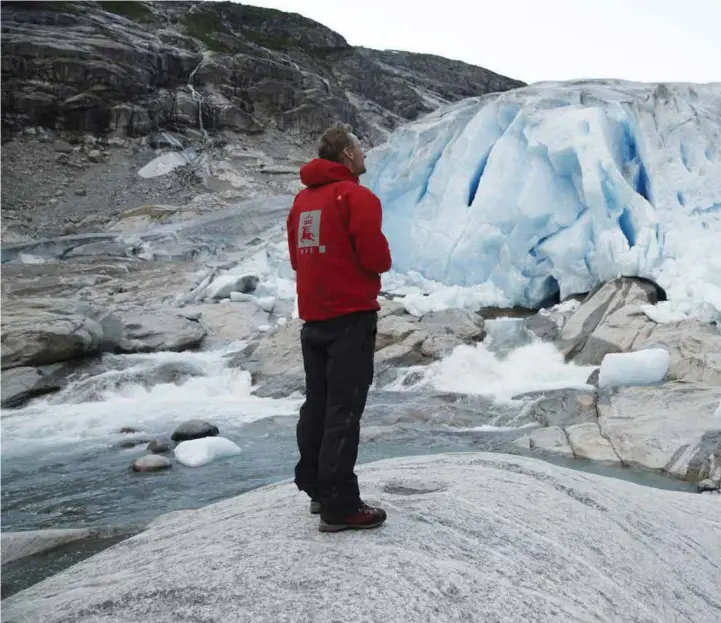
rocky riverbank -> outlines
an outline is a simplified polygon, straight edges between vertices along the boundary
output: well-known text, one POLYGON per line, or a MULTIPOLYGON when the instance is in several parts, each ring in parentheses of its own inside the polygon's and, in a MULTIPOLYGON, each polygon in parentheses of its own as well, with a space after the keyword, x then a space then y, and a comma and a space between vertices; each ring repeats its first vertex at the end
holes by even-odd
MULTIPOLYGON (((225 347, 241 339, 238 350, 227 352, 227 366, 249 372, 256 397, 283 398, 303 392, 302 361, 297 347, 301 322, 293 317, 294 289, 285 253, 281 220, 289 200, 281 196, 272 202, 247 202, 200 216, 173 211, 156 224, 144 214, 126 216, 115 224, 114 231, 4 247, 3 313, 3 406, 19 406, 32 397, 52 393, 97 374, 101 353, 144 353, 225 347), (42 263, 24 263, 29 256, 42 263)), ((721 333, 717 325, 693 320, 658 323, 655 304, 665 299, 665 292, 647 280, 624 278, 609 282, 591 293, 542 310, 444 309, 417 317, 407 312, 402 298, 382 298, 376 358, 376 390, 396 388, 408 391, 426 386, 435 368, 457 350, 485 348, 486 318, 525 314, 524 329, 535 339, 554 345, 570 363, 593 370, 602 365, 606 355, 659 348, 668 353, 668 368, 658 384, 641 387, 600 387, 596 373, 579 389, 551 389, 518 397, 541 427, 517 441, 521 447, 614 464, 659 470, 716 488, 721 478, 718 468, 721 388, 721 333)), ((190 378, 176 371, 175 383, 190 378)))

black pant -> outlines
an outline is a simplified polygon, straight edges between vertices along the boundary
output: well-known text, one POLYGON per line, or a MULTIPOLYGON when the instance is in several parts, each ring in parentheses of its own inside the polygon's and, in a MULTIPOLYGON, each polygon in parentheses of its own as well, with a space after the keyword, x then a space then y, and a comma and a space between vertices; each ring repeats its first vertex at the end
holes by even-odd
POLYGON ((300 333, 306 380, 306 399, 301 408, 297 429, 297 437, 300 459, 295 469, 295 484, 312 498, 321 500, 323 517, 342 516, 357 509, 360 499, 357 477, 354 471, 358 450, 361 418, 373 376, 373 365, 377 327, 377 311, 350 314, 328 320, 305 323, 300 333))

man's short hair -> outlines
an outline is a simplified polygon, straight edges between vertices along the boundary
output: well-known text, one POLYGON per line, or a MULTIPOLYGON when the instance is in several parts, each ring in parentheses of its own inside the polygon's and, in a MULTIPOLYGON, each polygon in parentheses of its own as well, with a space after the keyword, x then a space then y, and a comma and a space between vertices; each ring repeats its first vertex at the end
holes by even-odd
POLYGON ((318 150, 318 157, 335 162, 340 162, 343 151, 354 144, 354 136, 352 132, 352 128, 349 124, 341 123, 335 123, 323 133, 320 139, 318 150))

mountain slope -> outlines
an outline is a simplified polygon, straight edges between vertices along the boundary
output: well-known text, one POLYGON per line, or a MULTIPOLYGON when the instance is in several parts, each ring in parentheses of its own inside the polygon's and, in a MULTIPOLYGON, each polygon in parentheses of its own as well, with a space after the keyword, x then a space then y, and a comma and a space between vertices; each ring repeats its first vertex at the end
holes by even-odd
POLYGON ((353 124, 369 144, 381 142, 398 124, 433 110, 440 104, 494 91, 504 91, 524 84, 484 69, 430 55, 378 51, 351 47, 340 34, 300 15, 227 2, 9 2, 2 3, 2 118, 4 138, 28 125, 92 133, 140 136, 159 130, 233 130, 250 133, 274 129, 293 135, 314 136, 336 118, 353 124))

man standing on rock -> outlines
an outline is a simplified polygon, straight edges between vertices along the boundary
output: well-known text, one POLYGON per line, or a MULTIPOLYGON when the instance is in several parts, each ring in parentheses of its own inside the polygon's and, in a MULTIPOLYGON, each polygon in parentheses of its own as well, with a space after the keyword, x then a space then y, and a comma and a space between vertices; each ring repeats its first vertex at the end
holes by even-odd
POLYGON ((321 138, 317 157, 300 169, 301 180, 306 187, 297 195, 287 220, 288 245, 292 267, 296 271, 299 316, 305 322, 300 333, 306 380, 306 399, 300 410, 297 434, 300 459, 295 469, 295 484, 311 498, 310 513, 320 514, 319 530, 325 532, 378 527, 386 520, 386 511, 368 506, 361 500, 355 469, 358 450, 361 418, 373 377, 380 275, 392 267, 388 241, 382 232, 382 211, 379 199, 369 190, 359 184, 359 176, 365 172, 364 155, 359 141, 347 124, 335 124, 321 138))

